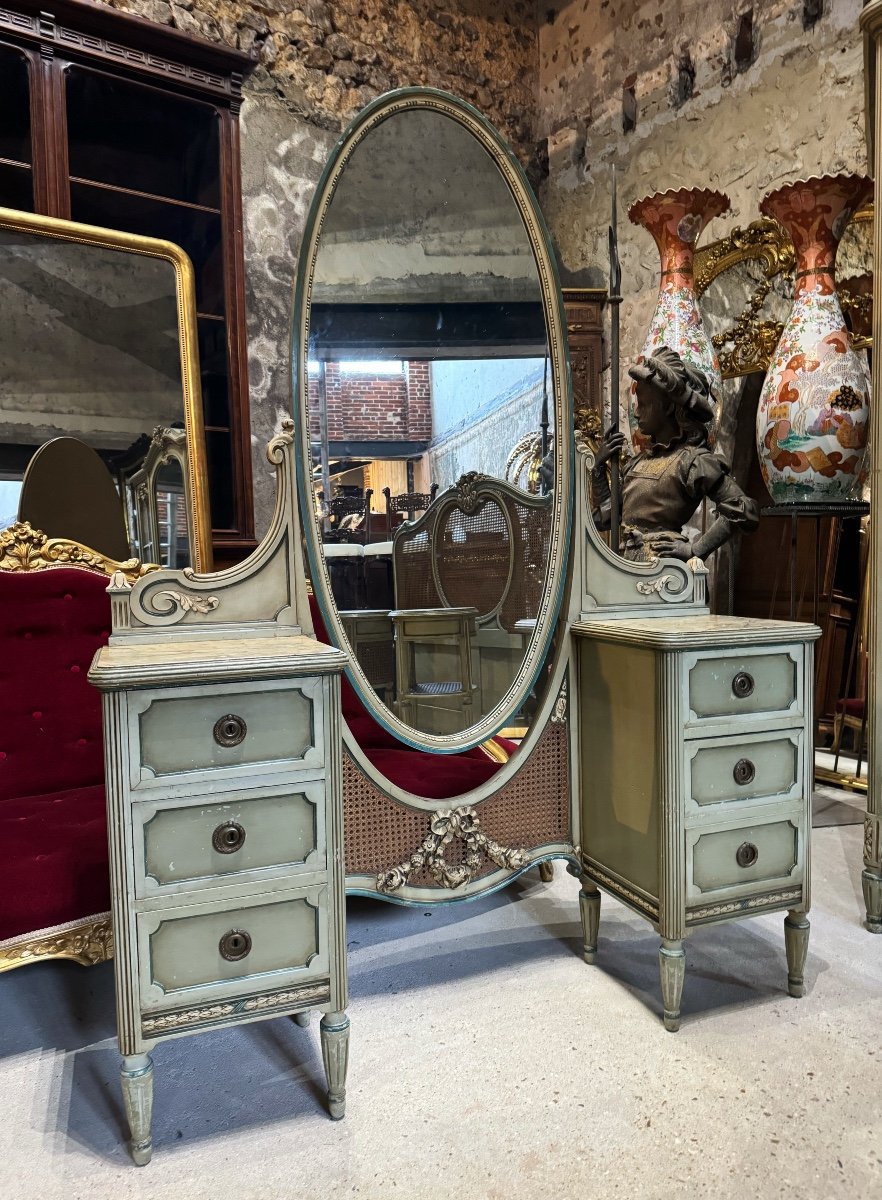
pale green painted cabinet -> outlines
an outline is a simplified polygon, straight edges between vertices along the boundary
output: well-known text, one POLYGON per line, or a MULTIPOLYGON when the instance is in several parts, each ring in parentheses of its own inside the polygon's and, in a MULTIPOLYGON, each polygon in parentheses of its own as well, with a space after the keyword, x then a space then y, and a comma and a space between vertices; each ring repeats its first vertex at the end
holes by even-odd
POLYGON ((665 1026, 677 1030, 685 969, 684 939, 695 926, 786 909, 785 936, 790 994, 801 996, 809 927, 809 858, 811 823, 813 642, 821 631, 807 624, 692 615, 586 620, 573 625, 578 673, 583 882, 581 897, 587 961, 596 959, 600 890, 604 888, 654 924, 661 936, 660 965, 665 1026))

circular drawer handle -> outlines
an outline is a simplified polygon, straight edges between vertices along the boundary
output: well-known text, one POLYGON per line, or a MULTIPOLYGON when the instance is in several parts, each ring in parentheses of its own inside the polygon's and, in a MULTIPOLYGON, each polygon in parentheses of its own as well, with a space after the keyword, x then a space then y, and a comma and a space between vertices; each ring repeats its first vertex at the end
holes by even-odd
POLYGON ((219 942, 219 952, 226 961, 238 961, 244 959, 250 953, 252 946, 251 936, 244 930, 238 929, 232 929, 223 935, 219 942))
POLYGON ((753 782, 756 775, 756 771, 754 763, 745 757, 736 762, 733 771, 733 776, 735 783, 741 786, 745 786, 753 782))
POLYGON ((740 845, 736 852, 736 860, 739 866, 743 868, 748 868, 756 864, 759 855, 757 846, 753 843, 745 842, 740 845))
POLYGON ((749 697, 754 692, 755 682, 753 676, 749 673, 745 671, 739 671, 734 677, 732 683, 732 690, 735 697, 742 699, 749 697))
POLYGON ((247 725, 241 717, 233 714, 227 714, 218 719, 213 728, 213 737, 217 744, 223 747, 233 747, 240 744, 244 739, 247 733, 247 725))
POLYGON ((227 821, 217 826, 212 835, 212 844, 215 851, 222 854, 231 854, 240 850, 244 843, 246 836, 246 832, 243 826, 234 821, 227 821))

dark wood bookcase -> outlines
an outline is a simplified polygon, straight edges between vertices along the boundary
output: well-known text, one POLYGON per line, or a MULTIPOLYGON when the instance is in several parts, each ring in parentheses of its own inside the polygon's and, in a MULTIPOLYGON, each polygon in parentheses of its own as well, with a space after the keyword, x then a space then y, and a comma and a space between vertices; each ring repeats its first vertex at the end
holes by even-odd
POLYGON ((254 547, 238 118, 243 78, 255 63, 240 52, 82 0, 16 0, 0 7, 0 205, 171 240, 187 250, 196 273, 199 344, 215 560, 220 565, 240 558, 254 547))

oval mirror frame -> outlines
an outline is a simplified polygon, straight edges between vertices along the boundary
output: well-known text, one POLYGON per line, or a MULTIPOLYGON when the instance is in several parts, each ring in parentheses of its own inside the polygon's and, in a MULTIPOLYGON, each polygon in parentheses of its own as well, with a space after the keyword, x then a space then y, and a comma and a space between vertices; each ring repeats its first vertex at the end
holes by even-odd
POLYGON ((510 686, 494 708, 465 730, 448 734, 424 733, 403 722, 378 696, 352 655, 346 673, 364 706, 378 722, 404 744, 433 753, 456 753, 480 744, 499 732, 526 699, 548 657, 565 589, 573 506, 573 431, 571 386, 566 346, 566 323, 557 269, 546 224, 519 161, 494 127, 473 106, 441 90, 405 87, 379 97, 359 113, 336 144, 321 177, 309 211, 297 266, 291 337, 292 410, 295 416, 299 499, 311 581, 328 634, 334 644, 348 651, 349 645, 331 591, 330 579, 321 547, 321 531, 312 496, 308 412, 308 369, 311 298, 323 226, 339 180, 355 150, 377 126, 399 113, 415 110, 437 112, 460 124, 477 140, 502 176, 519 213, 533 255, 544 312, 553 397, 555 486, 547 577, 533 636, 510 686))

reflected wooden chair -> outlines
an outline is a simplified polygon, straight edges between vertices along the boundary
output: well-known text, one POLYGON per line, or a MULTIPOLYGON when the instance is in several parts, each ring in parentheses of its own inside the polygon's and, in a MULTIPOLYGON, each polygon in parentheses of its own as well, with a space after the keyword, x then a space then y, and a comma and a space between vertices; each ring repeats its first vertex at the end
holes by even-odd
POLYGON ((471 644, 477 611, 473 606, 421 609, 395 609, 388 614, 394 631, 397 702, 397 713, 406 724, 426 732, 442 734, 468 729, 474 722, 473 709, 472 649, 471 644))
POLYGON ((425 512, 430 508, 435 499, 438 489, 437 483, 433 483, 428 493, 414 492, 407 492, 392 496, 390 487, 382 488, 386 503, 386 512, 390 530, 394 530, 396 522, 400 522, 402 514, 406 514, 407 521, 413 521, 417 512, 425 512))
POLYGON ((400 528, 392 541, 396 607, 425 611, 474 608, 474 631, 468 636, 472 653, 471 676, 475 689, 476 716, 489 712, 507 691, 525 655, 524 622, 537 619, 544 586, 552 520, 552 496, 535 496, 497 479, 470 473, 440 495, 421 518, 400 528))
POLYGON ((359 495, 345 494, 335 496, 325 502, 324 492, 319 492, 319 499, 324 503, 330 525, 330 531, 333 535, 346 529, 347 539, 364 543, 370 541, 371 529, 371 505, 372 489, 367 489, 359 495), (350 518, 361 518, 360 523, 356 524, 350 518))
POLYGON ((363 670, 368 681, 384 702, 391 707, 395 699, 396 666, 393 629, 389 609, 371 609, 347 610, 339 609, 339 615, 353 654, 363 670))

